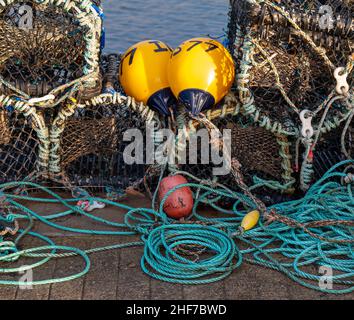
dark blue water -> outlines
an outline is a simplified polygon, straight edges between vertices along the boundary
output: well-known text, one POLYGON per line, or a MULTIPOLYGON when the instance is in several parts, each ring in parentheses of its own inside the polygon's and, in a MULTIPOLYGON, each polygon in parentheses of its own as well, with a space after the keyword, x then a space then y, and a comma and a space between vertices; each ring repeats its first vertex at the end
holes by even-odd
POLYGON ((208 35, 219 36, 223 34, 227 24, 228 18, 228 0, 103 0, 103 7, 106 17, 106 52, 123 52, 130 46, 139 41, 149 39, 155 39, 163 41, 174 47, 189 38, 208 35))

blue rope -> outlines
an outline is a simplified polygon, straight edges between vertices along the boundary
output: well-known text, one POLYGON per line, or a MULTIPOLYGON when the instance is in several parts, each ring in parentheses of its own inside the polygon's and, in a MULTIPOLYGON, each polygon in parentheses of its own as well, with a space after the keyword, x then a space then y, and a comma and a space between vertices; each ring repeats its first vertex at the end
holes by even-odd
POLYGON ((142 270, 150 276, 156 279, 168 282, 184 284, 204 284, 222 280, 231 274, 233 270, 240 266, 242 262, 242 256, 235 243, 226 233, 214 227, 191 224, 172 224, 161 226, 154 229, 150 232, 145 240, 145 248, 141 263, 142 270), (204 249, 202 252, 212 254, 212 256, 200 260, 196 254, 197 260, 192 260, 185 257, 186 256, 177 252, 187 245, 198 246, 204 249))
MULTIPOLYGON (((256 208, 256 204, 243 194, 224 188, 213 188, 195 183, 181 185, 169 191, 161 202, 158 210, 151 208, 135 208, 119 203, 86 195, 66 200, 47 188, 31 182, 13 182, 0 185, 2 201, 9 209, 13 207, 22 214, 11 213, 6 216, 7 221, 22 219, 29 222, 27 229, 19 231, 17 239, 9 243, 0 238, 0 263, 16 261, 22 257, 41 258, 38 262, 29 267, 39 267, 51 259, 79 255, 85 262, 85 266, 81 272, 58 279, 50 279, 34 282, 34 284, 54 283, 71 280, 84 275, 89 271, 90 264, 88 254, 95 252, 131 247, 144 246, 144 253, 141 260, 141 267, 144 272, 155 279, 169 282, 185 284, 202 284, 214 282, 226 278, 245 261, 280 271, 298 283, 309 288, 325 292, 340 294, 354 291, 354 273, 353 226, 337 224, 329 224, 310 229, 313 234, 329 239, 323 242, 301 228, 295 228, 277 220, 268 225, 265 219, 261 219, 259 226, 245 233, 240 232, 240 224, 247 212, 256 208), (40 222, 59 230, 92 235, 126 236, 140 234, 141 241, 84 250, 72 247, 57 246, 52 240, 30 230, 34 222, 40 222), (163 209, 164 202, 174 191, 185 186, 198 190, 191 216, 183 223, 168 218, 163 209), (124 218, 124 223, 117 223, 92 214, 88 214, 75 204, 78 200, 98 201, 127 211, 124 218), (54 220, 72 215, 79 214, 86 218, 100 223, 108 229, 94 230, 63 226, 54 220), (18 201, 22 200, 64 205, 66 210, 45 216, 40 215, 18 201), (321 275, 308 266, 324 266, 332 268, 333 272, 332 280, 335 288, 322 288, 318 285, 321 275), (19 187, 36 188, 46 193, 51 198, 45 198, 15 195, 7 191, 19 187), (19 250, 17 244, 25 236, 35 236, 47 244, 37 248, 19 250), (198 208, 206 203, 219 212, 217 217, 207 217, 198 208), (219 206, 219 200, 224 197, 231 199, 235 202, 229 210, 219 206), (237 246, 239 241, 245 245, 242 250, 237 246)), ((304 198, 271 206, 268 211, 275 210, 278 214, 303 224, 320 221, 353 221, 354 211, 353 180, 348 183, 343 182, 347 175, 342 168, 349 165, 354 165, 354 161, 350 160, 336 165, 311 187, 304 198)), ((18 268, 0 268, 0 274, 15 272, 18 268)), ((20 284, 15 281, 0 280, 0 284, 20 284)))

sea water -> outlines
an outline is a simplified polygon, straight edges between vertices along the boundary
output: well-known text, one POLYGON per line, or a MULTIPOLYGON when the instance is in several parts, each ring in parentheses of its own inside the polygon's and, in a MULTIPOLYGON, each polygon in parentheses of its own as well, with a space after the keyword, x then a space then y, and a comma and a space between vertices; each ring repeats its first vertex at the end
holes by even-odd
POLYGON ((103 7, 106 18, 105 20, 106 34, 106 53, 123 52, 129 47, 137 42, 148 39, 154 39, 164 41, 172 47, 176 47, 183 41, 194 37, 207 36, 217 37, 222 36, 225 32, 228 20, 228 10, 229 0, 103 0, 103 7))

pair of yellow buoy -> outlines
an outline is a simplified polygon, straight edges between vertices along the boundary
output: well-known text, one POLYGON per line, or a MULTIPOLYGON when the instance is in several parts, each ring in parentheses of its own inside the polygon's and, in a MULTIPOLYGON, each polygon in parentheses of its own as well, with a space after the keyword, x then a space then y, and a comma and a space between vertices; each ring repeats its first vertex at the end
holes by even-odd
POLYGON ((235 72, 233 59, 227 50, 218 41, 208 38, 194 38, 183 43, 174 50, 161 41, 150 40, 141 42, 129 48, 123 56, 120 65, 119 76, 122 87, 126 93, 155 110, 165 115, 169 115, 177 100, 184 104, 187 109, 195 115, 205 109, 209 109, 222 100, 229 91, 234 80, 235 72))

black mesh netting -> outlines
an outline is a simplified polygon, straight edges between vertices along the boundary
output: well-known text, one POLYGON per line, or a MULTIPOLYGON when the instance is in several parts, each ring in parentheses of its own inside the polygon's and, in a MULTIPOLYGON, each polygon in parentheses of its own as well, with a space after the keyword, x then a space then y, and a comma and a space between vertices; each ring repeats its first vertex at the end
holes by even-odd
MULTIPOLYGON (((91 191, 124 190, 130 186, 143 187, 143 179, 149 165, 145 165, 146 155, 146 121, 138 107, 135 109, 125 103, 109 103, 105 102, 92 104, 86 100, 86 107, 76 107, 73 115, 54 125, 59 114, 65 110, 65 105, 74 103, 70 99, 51 109, 45 109, 37 114, 42 122, 42 132, 38 132, 37 123, 33 127, 32 116, 25 117, 22 113, 16 111, 11 107, 1 107, 0 112, 0 182, 28 179, 30 175, 37 181, 45 181, 50 185, 47 178, 52 176, 55 182, 62 182, 68 187, 73 188, 77 186, 86 188, 91 191), (143 138, 142 151, 144 155, 142 164, 126 163, 123 154, 127 146, 133 142, 134 138, 124 142, 123 135, 130 129, 138 129, 143 138), (46 150, 40 154, 48 157, 48 163, 39 158, 41 148, 46 150), (55 131, 59 132, 58 139, 51 140, 50 136, 56 136, 55 131), (46 136, 39 137, 38 133, 44 133, 47 132, 46 136), (39 162, 44 162, 43 167, 39 166, 39 162)), ((106 89, 120 91, 116 75, 120 57, 116 55, 109 56, 102 56, 101 68, 104 75, 103 83, 106 89)), ((130 155, 135 156, 134 151, 130 155)))
POLYGON ((36 168, 39 141, 35 131, 31 126, 31 122, 22 115, 20 115, 10 110, 0 109, 0 183, 12 181, 18 181, 26 178, 29 174, 33 173, 36 168))
POLYGON ((123 136, 126 130, 133 128, 138 128, 144 131, 145 123, 138 114, 134 113, 124 105, 106 105, 103 106, 78 110, 73 117, 68 120, 61 138, 61 167, 73 185, 92 188, 97 187, 112 187, 125 190, 124 189, 132 185, 140 180, 144 177, 145 169, 145 164, 126 164, 123 157, 123 153, 126 147, 131 142, 123 142, 123 136))
POLYGON ((318 146, 314 155, 314 162, 315 176, 316 180, 320 178, 333 166, 340 162, 348 158, 354 158, 354 129, 351 125, 343 138, 345 150, 343 152, 341 140, 343 133, 343 125, 337 129, 327 134, 324 134, 318 145, 318 146))

